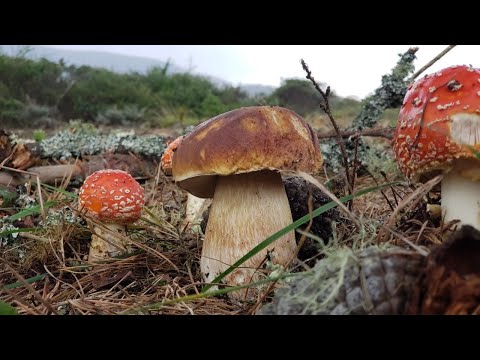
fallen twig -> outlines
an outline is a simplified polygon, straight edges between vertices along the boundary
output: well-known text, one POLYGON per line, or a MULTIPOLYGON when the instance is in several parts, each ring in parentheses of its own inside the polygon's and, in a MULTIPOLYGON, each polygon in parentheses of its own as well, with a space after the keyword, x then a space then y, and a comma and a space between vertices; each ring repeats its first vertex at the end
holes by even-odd
MULTIPOLYGON (((354 139, 362 136, 377 137, 382 137, 387 139, 392 140, 394 135, 395 129, 394 127, 388 127, 384 128, 370 129, 359 131, 345 131, 340 133, 341 138, 349 138, 354 139)), ((337 135, 336 131, 332 131, 327 133, 323 133, 317 132, 318 139, 330 138, 338 136, 337 135)))

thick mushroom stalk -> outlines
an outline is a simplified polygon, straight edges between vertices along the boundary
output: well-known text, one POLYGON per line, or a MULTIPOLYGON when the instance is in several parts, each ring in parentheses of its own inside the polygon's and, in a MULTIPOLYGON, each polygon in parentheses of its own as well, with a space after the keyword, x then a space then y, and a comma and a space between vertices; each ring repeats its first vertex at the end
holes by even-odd
POLYGON ((88 260, 92 263, 111 258, 129 252, 127 233, 126 225, 137 221, 140 217, 144 204, 144 190, 134 178, 124 171, 107 169, 95 172, 86 178, 79 192, 79 209, 89 215, 88 221, 93 231, 88 260))
POLYGON ((480 70, 469 66, 452 66, 426 76, 412 84, 407 91, 400 112, 393 143, 393 147, 400 170, 413 181, 427 180, 437 173, 444 173, 441 186, 441 207, 446 221, 460 220, 461 224, 468 224, 480 230, 480 161, 477 155, 480 149, 480 70))
MULTIPOLYGON (((276 172, 267 170, 218 178, 215 192, 207 226, 200 265, 207 282, 212 282, 215 278, 266 238, 293 222, 288 200, 280 174, 276 172)), ((263 269, 262 265, 266 265, 267 255, 276 263, 287 264, 292 260, 295 253, 296 245, 294 233, 290 232, 248 260, 226 277, 225 282, 231 285, 243 285, 257 281, 262 277, 263 269)), ((241 297, 245 296, 245 291, 234 294, 241 297)))

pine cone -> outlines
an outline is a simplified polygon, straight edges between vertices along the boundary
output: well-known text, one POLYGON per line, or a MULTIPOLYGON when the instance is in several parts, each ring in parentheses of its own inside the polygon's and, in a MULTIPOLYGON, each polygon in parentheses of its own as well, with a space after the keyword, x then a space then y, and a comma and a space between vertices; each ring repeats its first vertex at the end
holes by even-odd
MULTIPOLYGON (((302 178, 298 177, 284 178, 284 184, 287 196, 291 209, 293 221, 295 221, 309 213, 308 203, 310 192, 312 195, 312 209, 314 210, 325 204, 329 203, 331 199, 315 186, 302 178)), ((312 226, 309 232, 320 237, 326 244, 332 233, 331 222, 340 220, 338 209, 334 208, 316 217, 312 220, 312 226)), ((317 242, 307 237, 298 255, 299 260, 305 260, 313 257, 318 254, 317 242)), ((200 225, 203 233, 205 233, 209 212, 209 208, 202 214, 202 220, 200 225)), ((302 235, 295 231, 296 239, 298 243, 302 235)), ((308 224, 308 223, 298 228, 305 230, 308 224)), ((308 264, 312 266, 315 264, 308 264)))
POLYGON ((408 297, 422 267, 423 259, 421 255, 396 247, 382 250, 374 245, 363 250, 355 252, 347 248, 340 249, 323 259, 317 262, 314 268, 291 279, 288 285, 278 290, 273 299, 272 303, 266 305, 257 313, 261 315, 284 315, 303 314, 307 315, 380 314, 403 314, 408 297))

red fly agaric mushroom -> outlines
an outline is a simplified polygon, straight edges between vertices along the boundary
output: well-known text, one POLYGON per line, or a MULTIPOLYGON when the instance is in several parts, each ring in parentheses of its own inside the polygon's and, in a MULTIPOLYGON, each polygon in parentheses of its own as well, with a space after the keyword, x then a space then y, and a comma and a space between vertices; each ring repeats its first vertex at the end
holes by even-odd
POLYGON ((447 221, 458 219, 464 224, 469 224, 480 229, 480 161, 474 153, 480 150, 480 70, 469 66, 452 66, 421 78, 409 87, 402 105, 393 142, 393 147, 400 170, 413 181, 423 181, 441 172, 445 172, 441 185, 441 205, 447 221))
POLYGON ((174 152, 176 151, 177 147, 181 142, 184 136, 181 136, 169 143, 167 147, 164 151, 161 158, 161 167, 163 171, 165 174, 170 176, 172 173, 172 157, 174 152))
POLYGON ((112 170, 108 169, 94 172, 86 178, 79 192, 79 206, 81 211, 85 211, 95 221, 91 221, 94 231, 90 247, 89 257, 89 261, 92 262, 109 258, 128 252, 128 247, 125 238, 127 234, 126 229, 126 225, 137 221, 140 217, 144 204, 144 191, 140 184, 128 173, 120 170, 112 170), (98 225, 99 223, 103 224, 109 231, 98 225), (116 236, 117 232, 120 236, 116 236))
MULTIPOLYGON (((185 213, 185 217, 182 223, 182 226, 185 230, 185 227, 191 227, 199 216, 205 202, 205 199, 200 198, 195 196, 188 192, 187 193, 187 201, 185 213)), ((166 175, 172 175, 172 160, 173 154, 185 136, 180 136, 169 144, 162 155, 161 160, 161 167, 166 175)))
MULTIPOLYGON (((291 110, 274 106, 258 106, 237 109, 220 115, 201 124, 183 139, 173 156, 172 173, 178 186, 198 197, 213 199, 203 245, 200 267, 205 280, 210 282, 266 238, 292 223, 292 216, 280 171, 300 171, 314 173, 320 170, 323 162, 316 133, 300 116, 291 110)), ((244 285, 255 281, 254 273, 260 269, 268 254, 274 264, 287 265, 294 256, 296 248, 294 233, 290 232, 248 260, 223 280, 229 285, 244 285)), ((244 296, 244 292, 237 292, 232 297, 244 296)))

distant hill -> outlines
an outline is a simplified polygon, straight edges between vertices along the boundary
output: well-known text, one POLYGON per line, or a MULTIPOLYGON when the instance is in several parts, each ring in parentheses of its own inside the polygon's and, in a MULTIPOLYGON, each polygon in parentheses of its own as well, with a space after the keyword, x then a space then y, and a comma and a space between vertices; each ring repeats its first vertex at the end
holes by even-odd
MULTIPOLYGON (((167 62, 156 59, 118 54, 107 52, 58 49, 34 45, 29 47, 33 50, 26 53, 25 57, 33 59, 45 58, 52 61, 57 62, 62 59, 68 64, 79 66, 85 65, 93 67, 105 68, 114 72, 121 73, 125 73, 133 71, 144 74, 152 67, 164 67, 167 62)), ((266 85, 256 84, 243 84, 239 87, 246 92, 249 96, 255 96, 261 94, 270 95, 275 89, 275 87, 266 85)), ((231 85, 231 83, 220 78, 204 74, 199 74, 193 71, 194 74, 207 77, 212 83, 219 87, 231 85)), ((22 50, 22 46, 14 46, 4 45, 0 47, 7 55, 15 55, 22 50)), ((170 74, 187 72, 187 70, 174 64, 170 64, 167 72, 170 74)))

